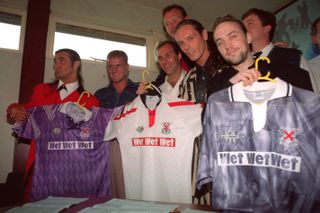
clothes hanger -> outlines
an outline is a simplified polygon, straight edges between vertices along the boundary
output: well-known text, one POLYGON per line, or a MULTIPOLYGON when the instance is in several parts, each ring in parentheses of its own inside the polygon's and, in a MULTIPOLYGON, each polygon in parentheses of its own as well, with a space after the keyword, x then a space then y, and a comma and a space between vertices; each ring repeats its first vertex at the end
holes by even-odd
POLYGON ((82 105, 80 102, 82 98, 86 95, 87 96, 87 100, 91 95, 88 91, 83 91, 77 101, 76 104, 82 109, 87 108, 85 106, 86 100, 82 105))
MULTIPOLYGON (((255 64, 255 68, 258 72, 259 71, 258 66, 259 66, 259 62, 260 60, 267 61, 268 64, 270 64, 270 59, 267 57, 258 57, 260 58, 256 59, 255 64)), ((274 79, 270 78, 271 72, 269 71, 266 72, 268 73, 264 76, 259 77, 258 80, 266 80, 272 82, 276 83, 274 82, 276 82, 274 79)))
POLYGON ((152 95, 156 95, 160 97, 161 97, 162 93, 160 89, 156 86, 150 82, 146 82, 145 79, 145 74, 148 74, 149 76, 150 72, 149 71, 145 69, 142 73, 142 81, 145 85, 146 91, 147 89, 147 94, 152 95), (154 90, 156 91, 151 91, 154 90))
POLYGON ((147 90, 148 89, 153 87, 150 85, 154 85, 150 82, 146 82, 145 78, 145 74, 151 75, 150 74, 150 72, 149 71, 145 69, 144 71, 143 69, 142 76, 142 83, 144 83, 147 90))

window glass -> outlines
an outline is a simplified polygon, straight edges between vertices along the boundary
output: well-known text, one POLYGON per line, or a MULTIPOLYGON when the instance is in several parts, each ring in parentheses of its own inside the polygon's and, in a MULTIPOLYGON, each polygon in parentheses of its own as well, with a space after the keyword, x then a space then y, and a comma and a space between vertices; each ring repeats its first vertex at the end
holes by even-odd
POLYGON ((144 38, 140 38, 124 35, 92 29, 57 23, 54 42, 54 52, 59 49, 64 48, 70 48, 76 50, 80 55, 82 59, 95 60, 99 61, 104 60, 109 52, 113 50, 123 50, 128 56, 128 64, 135 66, 146 67, 146 42, 144 38))
POLYGON ((19 50, 20 37, 21 31, 21 16, 2 12, 0 12, 0 48, 4 48, 8 49, 19 50))

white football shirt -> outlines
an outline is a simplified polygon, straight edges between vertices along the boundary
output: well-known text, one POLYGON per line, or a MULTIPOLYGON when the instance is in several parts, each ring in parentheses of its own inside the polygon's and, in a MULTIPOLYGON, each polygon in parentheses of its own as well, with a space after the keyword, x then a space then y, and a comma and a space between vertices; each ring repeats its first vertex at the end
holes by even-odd
POLYGON ((117 138, 120 144, 127 199, 147 200, 154 201, 185 203, 191 203, 192 190, 191 185, 191 168, 194 138, 201 134, 202 130, 201 119, 201 115, 202 107, 198 104, 177 98, 172 102, 169 103, 163 98, 154 110, 148 109, 142 101, 139 95, 133 102, 125 107, 123 113, 112 120, 106 129, 105 136, 105 140, 117 138))

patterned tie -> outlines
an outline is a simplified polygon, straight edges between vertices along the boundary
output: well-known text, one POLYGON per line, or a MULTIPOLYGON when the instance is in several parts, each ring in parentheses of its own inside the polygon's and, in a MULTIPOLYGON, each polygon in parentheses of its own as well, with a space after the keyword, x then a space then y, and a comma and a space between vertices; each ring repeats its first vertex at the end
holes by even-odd
POLYGON ((60 86, 57 90, 58 91, 62 91, 60 90, 65 89, 67 92, 67 89, 65 85, 64 84, 60 86))

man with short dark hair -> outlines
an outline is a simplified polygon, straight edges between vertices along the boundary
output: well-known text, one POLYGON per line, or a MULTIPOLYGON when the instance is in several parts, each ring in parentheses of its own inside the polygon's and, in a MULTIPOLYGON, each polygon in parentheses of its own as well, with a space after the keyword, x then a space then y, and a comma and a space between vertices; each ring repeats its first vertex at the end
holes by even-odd
POLYGON ((179 48, 177 44, 173 41, 164 41, 160 43, 159 43, 157 47, 156 48, 156 55, 158 62, 159 65, 166 75, 164 83, 159 86, 163 94, 167 95, 169 97, 178 97, 179 93, 179 87, 183 79, 186 74, 186 72, 181 66, 180 61, 181 57, 181 53, 179 48))
POLYGON ((251 46, 253 54, 257 53, 261 57, 267 57, 273 62, 282 62, 284 61, 299 67, 304 70, 308 71, 313 85, 313 90, 317 91, 315 84, 314 78, 306 61, 301 51, 297 49, 293 48, 284 48, 276 46, 272 43, 276 28, 276 18, 273 14, 268 11, 263 10, 255 8, 252 8, 243 14, 242 20, 247 30, 252 36, 252 41, 251 46))

